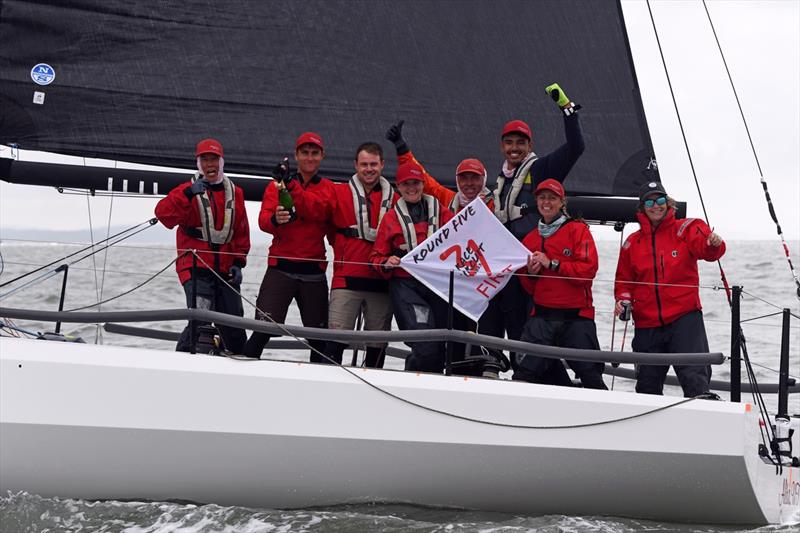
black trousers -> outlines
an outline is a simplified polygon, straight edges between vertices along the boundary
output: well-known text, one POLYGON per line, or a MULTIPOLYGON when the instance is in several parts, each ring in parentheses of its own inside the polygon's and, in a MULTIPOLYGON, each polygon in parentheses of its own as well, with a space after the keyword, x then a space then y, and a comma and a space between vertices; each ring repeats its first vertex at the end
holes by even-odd
MULTIPOLYGON (((632 346, 633 351, 653 353, 709 353, 709 348, 701 310, 697 310, 686 314, 666 326, 653 328, 636 328, 632 346)), ((711 376, 711 367, 707 365, 674 365, 674 369, 686 397, 692 397, 709 392, 709 384, 711 376)), ((665 365, 638 365, 636 391, 640 393, 662 395, 663 387, 669 367, 665 365)))
MULTIPOLYGON (((506 337, 511 340, 520 340, 526 320, 530 313, 531 298, 522 287, 517 276, 512 276, 508 283, 490 302, 488 307, 480 319, 478 331, 479 333, 500 338, 506 337)), ((510 359, 513 369, 515 366, 515 355, 512 351, 510 359)))
MULTIPOLYGON (((195 275, 184 284, 183 288, 186 296, 187 306, 191 308, 193 287, 196 286, 197 302, 197 308, 211 310, 241 317, 243 316, 243 308, 241 296, 236 293, 240 292, 240 286, 234 285, 236 292, 232 290, 211 272, 205 269, 198 269, 195 275)), ((241 354, 247 337, 243 329, 218 325, 224 348, 234 353, 241 354)), ((191 337, 191 328, 188 324, 182 332, 176 347, 176 351, 189 352, 193 344, 191 337)), ((195 321, 196 326, 207 325, 207 322, 195 321)), ((194 342, 195 344, 199 335, 196 327, 194 342)))
MULTIPOLYGON (((600 348, 597 338, 595 321, 581 317, 558 320, 534 315, 527 320, 520 340, 542 345, 584 349, 599 350, 600 348)), ((560 359, 538 357, 532 354, 522 354, 517 356, 517 361, 513 379, 545 384, 571 386, 572 383, 560 359)), ((584 361, 566 360, 567 364, 575 373, 585 388, 608 390, 602 378, 604 364, 584 361)))
MULTIPOLYGON (((411 330, 445 328, 447 324, 447 303, 414 278, 395 277, 390 280, 389 287, 394 315, 400 330, 411 330)), ((439 373, 443 372, 445 364, 445 342, 422 341, 405 343, 411 348, 411 354, 405 359, 405 370, 439 373)))
MULTIPOLYGON (((327 328, 328 318, 328 291, 327 280, 307 281, 296 279, 275 268, 268 268, 262 281, 256 303, 256 307, 276 322, 283 324, 292 300, 296 300, 300 312, 302 324, 307 327, 327 328)), ((250 357, 259 357, 272 335, 254 331, 246 343, 243 354, 250 357)), ((310 351, 310 362, 322 362, 326 359, 315 351, 324 353, 325 341, 308 339, 308 345, 315 349, 310 351)), ((267 320, 260 312, 256 311, 255 319, 267 320)))

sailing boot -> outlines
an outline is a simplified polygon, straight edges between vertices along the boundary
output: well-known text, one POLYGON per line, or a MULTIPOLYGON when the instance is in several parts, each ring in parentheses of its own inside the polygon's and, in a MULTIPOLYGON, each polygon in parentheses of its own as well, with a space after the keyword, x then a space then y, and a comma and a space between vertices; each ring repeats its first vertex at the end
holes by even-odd
POLYGON ((383 368, 385 360, 385 354, 386 350, 385 347, 381 348, 373 347, 367 347, 366 352, 364 363, 364 366, 371 368, 383 368))
POLYGON ((348 345, 347 344, 334 341, 326 341, 323 352, 326 354, 327 358, 322 357, 317 354, 312 353, 312 362, 316 362, 328 364, 342 364, 343 354, 348 345))
POLYGON ((271 337, 269 334, 254 331, 246 342, 242 350, 242 355, 253 358, 260 358, 263 350, 265 346, 271 337))

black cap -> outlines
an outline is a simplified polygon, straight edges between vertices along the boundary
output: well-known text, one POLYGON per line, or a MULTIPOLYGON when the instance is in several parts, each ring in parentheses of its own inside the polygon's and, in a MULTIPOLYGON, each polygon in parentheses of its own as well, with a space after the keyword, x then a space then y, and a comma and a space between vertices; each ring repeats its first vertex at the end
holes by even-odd
POLYGON ((645 184, 640 188, 639 197, 640 202, 644 200, 647 196, 654 193, 658 193, 664 195, 668 195, 660 181, 652 181, 645 184))

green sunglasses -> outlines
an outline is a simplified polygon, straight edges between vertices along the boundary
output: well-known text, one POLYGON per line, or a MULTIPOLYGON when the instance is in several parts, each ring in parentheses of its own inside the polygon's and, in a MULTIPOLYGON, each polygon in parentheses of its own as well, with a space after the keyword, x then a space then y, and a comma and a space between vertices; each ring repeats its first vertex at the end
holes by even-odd
POLYGON ((647 208, 651 208, 655 205, 662 206, 666 204, 667 200, 667 196, 661 196, 655 199, 647 199, 643 201, 643 205, 647 208))

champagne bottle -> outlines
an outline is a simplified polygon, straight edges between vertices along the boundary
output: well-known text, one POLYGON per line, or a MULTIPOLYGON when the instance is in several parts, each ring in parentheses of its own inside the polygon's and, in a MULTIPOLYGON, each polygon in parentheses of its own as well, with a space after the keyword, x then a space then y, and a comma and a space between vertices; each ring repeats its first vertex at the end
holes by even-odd
POLYGON ((275 167, 273 171, 276 188, 278 191, 278 198, 279 204, 287 210, 290 214, 290 221, 296 219, 296 209, 292 197, 285 184, 285 182, 289 175, 289 167, 288 158, 284 158, 282 162, 275 167))

